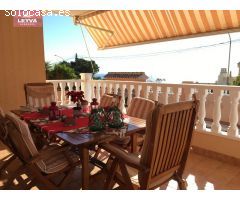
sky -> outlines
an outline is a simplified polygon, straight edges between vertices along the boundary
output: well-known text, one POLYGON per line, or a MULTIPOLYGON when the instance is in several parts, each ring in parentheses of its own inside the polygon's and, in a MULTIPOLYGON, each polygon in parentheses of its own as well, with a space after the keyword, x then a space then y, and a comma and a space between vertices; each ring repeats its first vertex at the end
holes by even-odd
MULTIPOLYGON (((128 72, 133 71, 145 72, 153 81, 157 78, 166 79, 166 83, 180 83, 183 81, 190 81, 206 83, 214 83, 217 79, 221 68, 227 68, 228 64, 229 44, 229 39, 228 34, 187 39, 164 42, 111 49, 102 50, 98 50, 96 45, 85 28, 83 27, 84 34, 91 57, 99 65, 100 69, 99 73, 116 72, 124 71, 128 72), (219 43, 226 43, 219 45, 213 45, 219 43), (210 47, 203 47, 210 45, 210 47)), ((80 27, 73 24, 72 18, 60 16, 43 17, 45 60, 53 63, 63 60, 70 61, 74 59, 76 53, 81 57, 89 58, 80 27)), ((230 70, 235 77, 238 73, 237 63, 240 62, 240 33, 231 33, 232 43, 230 70)))

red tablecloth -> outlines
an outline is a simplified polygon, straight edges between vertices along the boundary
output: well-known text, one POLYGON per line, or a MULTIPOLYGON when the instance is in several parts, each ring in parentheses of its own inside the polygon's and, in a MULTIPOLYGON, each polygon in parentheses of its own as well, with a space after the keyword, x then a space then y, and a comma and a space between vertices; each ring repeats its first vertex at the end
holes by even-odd
MULTIPOLYGON (((49 134, 54 134, 58 132, 64 131, 68 131, 73 130, 79 128, 86 127, 88 126, 89 118, 87 117, 81 117, 76 120, 76 125, 74 126, 66 126, 65 127, 64 122, 59 121, 37 122, 31 122, 32 123, 43 131, 49 134)), ((29 122, 29 121, 34 120, 48 118, 48 115, 37 112, 28 112, 30 113, 25 113, 21 115, 21 118, 24 120, 29 122)), ((62 111, 62 114, 68 117, 72 117, 73 115, 73 110, 71 109, 64 109, 60 111, 62 111)), ((124 119, 125 118, 129 117, 127 115, 123 115, 124 119)))
POLYGON ((77 119, 76 120, 76 125, 72 126, 66 126, 65 127, 64 122, 54 122, 47 124, 37 124, 39 125, 36 125, 40 127, 42 131, 44 131, 49 134, 54 134, 58 132, 65 131, 67 131, 79 128, 86 127, 88 126, 89 118, 87 117, 82 117, 77 119))
MULTIPOLYGON (((66 126, 65 127, 64 122, 58 121, 38 122, 30 122, 33 124, 37 127, 41 129, 43 131, 49 134, 54 134, 58 132, 71 130, 88 126, 89 119, 87 118, 89 117, 83 117, 76 119, 76 125, 74 126, 66 126)), ((34 120, 48 118, 48 115, 46 114, 41 113, 37 112, 29 112, 21 114, 20 118, 28 122, 32 120, 34 120)), ((68 117, 72 117, 73 115, 73 109, 61 109, 62 115, 64 115, 68 117)))
MULTIPOLYGON (((26 121, 39 119, 48 118, 48 115, 47 114, 43 114, 38 112, 28 112, 21 114, 20 118, 26 121)), ((62 114, 68 117, 72 117, 73 115, 73 109, 64 109, 60 111, 62 112, 62 114)))

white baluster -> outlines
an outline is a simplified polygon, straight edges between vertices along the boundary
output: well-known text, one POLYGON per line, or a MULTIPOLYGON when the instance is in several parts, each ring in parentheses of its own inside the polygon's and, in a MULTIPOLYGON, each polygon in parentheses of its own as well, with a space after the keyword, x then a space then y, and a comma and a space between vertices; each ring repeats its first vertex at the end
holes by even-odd
POLYGON ((119 85, 120 91, 121 100, 120 105, 120 109, 123 113, 124 111, 125 97, 124 93, 125 89, 124 84, 121 84, 119 85))
POLYGON ((200 131, 205 131, 206 129, 205 117, 206 115, 206 108, 205 106, 206 98, 208 94, 208 89, 206 89, 202 88, 198 90, 197 96, 200 102, 198 112, 198 120, 196 125, 196 129, 200 131))
POLYGON ((58 85, 57 82, 53 82, 54 90, 54 98, 56 102, 58 101, 58 97, 57 88, 58 85))
POLYGON ((100 103, 100 100, 104 92, 103 93, 104 89, 104 83, 101 83, 100 81, 99 88, 99 99, 98 99, 100 103))
POLYGON ((136 98, 136 90, 135 85, 132 85, 132 89, 131 94, 132 100, 135 96, 136 98))
POLYGON ((76 87, 76 91, 79 91, 80 82, 78 81, 76 81, 75 84, 76 87))
POLYGON ((92 74, 90 73, 81 73, 80 76, 81 74, 81 78, 83 81, 81 87, 82 85, 81 89, 84 91, 85 97, 85 99, 89 102, 91 102, 91 86, 92 74))
POLYGON ((94 98, 95 98, 95 82, 92 81, 91 84, 91 97, 94 98))
POLYGON ((141 85, 137 84, 134 84, 135 92, 135 97, 140 97, 141 85))
POLYGON ((211 131, 216 134, 221 133, 221 126, 220 122, 221 116, 221 101, 223 94, 223 90, 219 89, 215 89, 217 90, 214 90, 214 100, 213 117, 213 122, 211 127, 211 131))
POLYGON ((58 81, 57 85, 57 89, 56 87, 57 93, 57 102, 61 105, 62 105, 61 94, 62 91, 60 90, 62 90, 61 87, 60 83, 58 81))
POLYGON ((179 102, 180 98, 180 95, 179 88, 175 86, 174 85, 172 89, 173 91, 173 96, 174 102, 177 102, 175 103, 179 102))
POLYGON ((140 96, 144 98, 147 98, 147 85, 146 84, 142 84, 141 91, 141 92, 140 96))
POLYGON ((185 98, 185 102, 186 101, 192 100, 193 89, 190 87, 185 87, 187 86, 183 87, 183 94, 185 98))
POLYGON ((114 93, 115 94, 117 95, 118 93, 119 84, 115 83, 113 83, 114 93))
POLYGON ((111 91, 112 87, 110 82, 108 82, 107 85, 107 93, 110 94, 111 94, 111 91))
POLYGON ((147 99, 152 99, 151 86, 147 85, 146 91, 147 95, 147 99))
POLYGON ((161 91, 163 95, 163 102, 161 103, 165 104, 168 104, 168 98, 169 88, 165 86, 161 88, 161 91))
POLYGON ((153 94, 153 99, 154 101, 158 101, 158 88, 157 84, 156 84, 152 86, 153 94))
POLYGON ((238 122, 238 108, 240 96, 240 91, 238 90, 234 90, 236 91, 231 91, 230 94, 231 107, 229 119, 230 123, 230 125, 228 129, 228 132, 227 132, 229 136, 234 137, 239 137, 238 128, 237 126, 238 122))
POLYGON ((101 85, 98 81, 96 85, 96 91, 97 89, 96 93, 96 97, 98 101, 99 103, 100 101, 101 95, 100 91, 101 93, 100 89, 101 85))
MULTIPOLYGON (((69 81, 68 83, 69 91, 72 91, 73 84, 74 83, 69 81)), ((70 96, 69 99, 68 104, 71 105, 74 103, 72 102, 70 96)))
POLYGON ((127 84, 128 96, 128 103, 127 101, 128 106, 128 108, 130 104, 132 99, 132 85, 131 84, 127 84))
POLYGON ((65 99, 65 83, 64 82, 60 82, 61 92, 61 105, 64 105, 65 99))
POLYGON ((110 91, 109 89, 110 85, 108 82, 105 84, 104 93, 108 94, 110 91))

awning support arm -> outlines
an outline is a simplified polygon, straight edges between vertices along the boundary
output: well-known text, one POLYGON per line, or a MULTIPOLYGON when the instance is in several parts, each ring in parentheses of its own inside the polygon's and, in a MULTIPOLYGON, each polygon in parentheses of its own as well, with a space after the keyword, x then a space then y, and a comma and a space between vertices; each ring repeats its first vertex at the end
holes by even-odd
POLYGON ((78 25, 81 25, 91 28, 106 32, 113 34, 114 32, 110 30, 95 26, 83 23, 82 23, 78 17, 79 16, 75 16, 74 19, 74 24, 76 25, 80 24, 78 25))

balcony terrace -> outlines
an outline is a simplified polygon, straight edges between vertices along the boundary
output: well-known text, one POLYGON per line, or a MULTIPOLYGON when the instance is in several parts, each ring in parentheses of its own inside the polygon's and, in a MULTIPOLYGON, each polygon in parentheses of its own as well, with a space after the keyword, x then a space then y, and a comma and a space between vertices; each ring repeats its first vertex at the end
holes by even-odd
MULTIPOLYGON (((90 102, 92 98, 100 99, 104 93, 112 93, 120 95, 122 99, 120 106, 121 110, 125 112, 133 97, 142 97, 154 100, 162 104, 168 104, 192 99, 192 94, 196 94, 200 104, 197 116, 197 123, 194 129, 193 139, 191 145, 191 150, 184 175, 188 183, 188 189, 240 189, 240 134, 239 130, 240 122, 240 92, 239 87, 231 86, 206 85, 196 84, 164 84, 144 82, 120 81, 92 80, 90 75, 82 75, 82 79, 78 80, 46 80, 44 65, 43 32, 42 28, 35 29, 27 28, 15 29, 12 25, 12 18, 4 16, 4 13, 0 11, 0 21, 5 22, 0 24, 0 32, 3 36, 0 39, 0 50, 5 54, 0 54, 2 71, 0 75, 1 84, 0 97, 0 106, 3 106, 4 111, 9 111, 26 104, 23 85, 28 82, 52 82, 54 86, 54 90, 56 101, 61 105, 71 105, 71 101, 65 95, 67 90, 83 90, 85 94, 86 99, 90 102)), ((40 189, 41 185, 33 180, 31 175, 23 173, 22 177, 17 177, 17 181, 12 189, 40 189)), ((99 189, 103 188, 104 173, 100 171, 95 167, 91 169, 90 189, 99 189)), ((81 166, 74 171, 68 185, 63 189, 78 189, 82 188, 81 181, 81 166)), ((0 182, 0 189, 4 189, 5 183, 19 164, 17 160, 5 170, 1 171, 0 182)), ((0 167, 9 159, 10 152, 7 147, 0 143, 0 167)), ((176 182, 172 181, 160 188, 162 189, 176 189, 176 182)), ((127 41, 118 44, 116 37, 108 47, 125 45, 127 41)), ((98 44, 100 48, 105 48, 104 43, 98 44)), ((164 14, 161 10, 161 12, 156 12, 156 16, 164 14)), ((75 22, 80 23, 79 18, 75 16, 75 22)), ((233 11, 233 16, 237 19, 237 13, 233 11)), ((104 16, 96 18, 100 19, 105 19, 104 16)), ((152 37, 145 40, 152 41, 152 37)), ((87 23, 87 18, 83 18, 87 23)))

